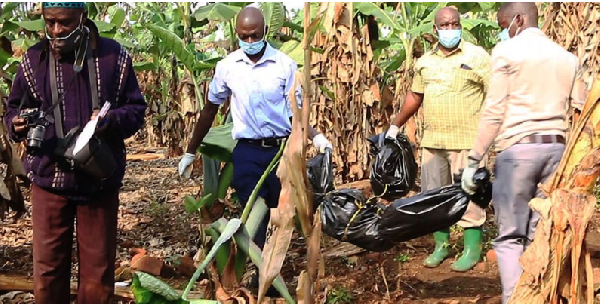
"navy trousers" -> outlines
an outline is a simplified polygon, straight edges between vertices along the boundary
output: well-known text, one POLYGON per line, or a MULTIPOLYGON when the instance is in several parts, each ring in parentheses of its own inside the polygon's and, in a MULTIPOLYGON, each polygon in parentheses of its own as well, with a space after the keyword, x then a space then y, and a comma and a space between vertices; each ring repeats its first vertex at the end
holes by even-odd
MULTIPOLYGON (((234 170, 231 186, 237 193, 243 207, 245 207, 252 192, 262 175, 278 152, 279 147, 263 147, 259 145, 239 141, 234 149, 232 154, 234 170)), ((278 204, 281 188, 281 184, 279 179, 276 175, 276 167, 267 177, 257 195, 264 199, 268 208, 276 208, 278 204)), ((266 234, 270 217, 270 213, 268 213, 258 227, 254 242, 263 250, 266 239, 266 234)))

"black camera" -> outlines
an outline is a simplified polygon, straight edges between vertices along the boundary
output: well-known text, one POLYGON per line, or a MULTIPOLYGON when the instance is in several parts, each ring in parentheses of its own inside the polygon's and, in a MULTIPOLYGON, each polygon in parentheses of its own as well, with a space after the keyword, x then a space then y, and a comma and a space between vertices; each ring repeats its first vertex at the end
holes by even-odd
POLYGON ((28 109, 24 111, 18 116, 24 119, 29 129, 27 134, 26 141, 26 147, 29 149, 40 149, 44 140, 45 133, 48 122, 45 118, 44 112, 43 112, 38 109, 28 109))

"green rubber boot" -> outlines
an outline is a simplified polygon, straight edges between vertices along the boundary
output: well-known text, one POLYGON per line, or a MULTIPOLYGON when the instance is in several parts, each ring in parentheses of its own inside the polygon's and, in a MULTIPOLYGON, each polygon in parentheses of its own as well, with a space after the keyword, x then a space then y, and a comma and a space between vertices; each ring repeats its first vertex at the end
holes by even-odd
POLYGON ((449 254, 449 242, 450 232, 448 228, 444 230, 438 231, 434 233, 435 244, 435 248, 433 253, 425 260, 424 265, 427 267, 433 268, 437 267, 446 259, 449 254))
POLYGON ((465 228, 464 233, 464 250, 462 255, 456 262, 452 264, 451 269, 458 272, 465 272, 471 269, 481 260, 482 248, 482 231, 481 227, 476 227, 474 228, 465 228))

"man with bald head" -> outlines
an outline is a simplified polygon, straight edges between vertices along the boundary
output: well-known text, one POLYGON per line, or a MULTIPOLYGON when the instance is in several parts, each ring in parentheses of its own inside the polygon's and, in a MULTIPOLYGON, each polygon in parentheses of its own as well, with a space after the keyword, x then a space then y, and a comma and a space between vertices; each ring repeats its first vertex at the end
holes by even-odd
MULTIPOLYGON (((414 69, 415 73, 412 86, 400 111, 396 116, 386 135, 392 138, 396 136, 401 126, 423 106, 424 126, 422 143, 421 191, 431 190, 453 183, 453 176, 465 167, 468 152, 476 135, 476 125, 487 89, 490 66, 489 54, 482 48, 461 39, 461 31, 460 14, 455 8, 445 7, 436 12, 433 30, 438 36, 438 43, 433 46, 433 50, 428 52, 417 61, 414 69)), ((458 225, 464 228, 464 250, 461 257, 452 264, 452 269, 461 272, 468 271, 480 261, 482 246, 482 226, 486 218, 485 210, 471 202, 465 214, 458 225)), ((448 257, 450 232, 447 229, 434 233, 435 245, 434 251, 425 261, 426 267, 437 267, 448 257)))
MULTIPOLYGON (((234 169, 233 179, 231 184, 244 206, 261 176, 277 153, 282 142, 287 139, 291 132, 291 120, 292 112, 288 94, 294 82, 294 75, 297 70, 297 64, 288 56, 272 47, 265 39, 268 29, 261 11, 254 7, 246 7, 237 15, 236 30, 240 48, 227 56, 217 64, 214 77, 209 87, 208 101, 201 113, 185 155, 179 163, 179 174, 184 175, 195 157, 195 153, 209 130, 220 105, 231 95, 230 109, 233 125, 232 137, 239 141, 233 152, 232 158, 234 169)), ((279 179, 274 170, 266 179, 258 195, 265 199, 268 208, 277 208, 281 187, 279 179)), ((311 127, 309 131, 309 137, 317 150, 321 152, 332 147, 327 139, 311 127)), ((264 247, 269 217, 268 215, 260 225, 254 240, 261 249, 264 247)), ((295 92, 301 107, 300 87, 295 92)), ((258 285, 257 275, 252 278, 252 285, 258 285)), ((267 294, 276 294, 272 287, 267 294)))
POLYGON ((473 147, 469 154, 469 161, 462 178, 463 189, 467 192, 473 192, 473 175, 483 155, 494 141, 497 152, 492 197, 498 229, 498 234, 493 244, 497 256, 503 291, 503 303, 507 303, 514 287, 522 272, 519 260, 525 249, 532 242, 539 215, 528 207, 528 202, 535 197, 545 197, 537 186, 553 174, 561 159, 565 148, 565 135, 567 128, 567 114, 570 110, 577 114, 582 108, 585 98, 585 90, 578 76, 579 59, 548 38, 538 27, 538 12, 534 3, 503 3, 497 15, 498 23, 502 30, 499 43, 492 52, 492 67, 489 91, 481 117, 478 134, 473 147))

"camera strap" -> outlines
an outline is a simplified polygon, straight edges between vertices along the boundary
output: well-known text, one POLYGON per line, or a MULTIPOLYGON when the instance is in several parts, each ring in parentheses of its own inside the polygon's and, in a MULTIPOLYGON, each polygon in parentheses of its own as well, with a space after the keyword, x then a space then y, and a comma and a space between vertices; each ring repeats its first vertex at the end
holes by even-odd
POLYGON ((95 61, 91 48, 91 43, 90 39, 87 39, 87 48, 81 48, 85 50, 82 56, 76 56, 75 61, 73 66, 74 72, 66 88, 61 96, 59 96, 58 89, 58 85, 56 77, 56 62, 54 56, 49 54, 50 85, 52 96, 53 104, 47 111, 48 113, 53 112, 55 131, 58 138, 64 138, 64 133, 61 108, 59 106, 64 99, 66 91, 70 89, 77 75, 83 68, 84 59, 87 59, 88 72, 90 87, 90 93, 92 101, 92 109, 94 110, 99 108, 97 77, 95 61))

